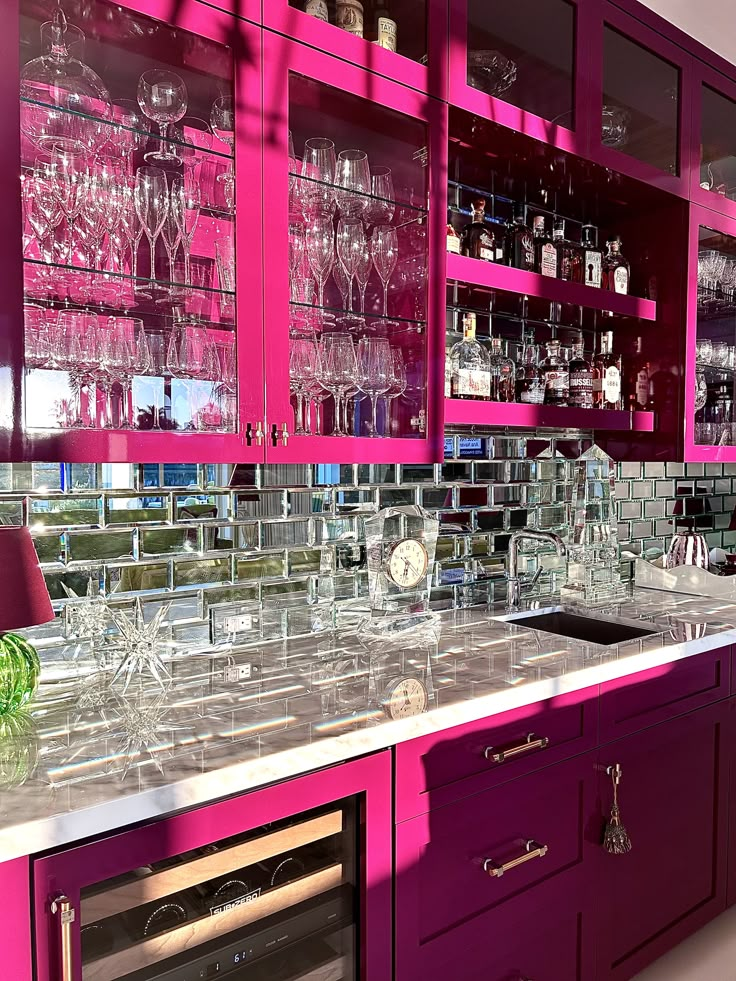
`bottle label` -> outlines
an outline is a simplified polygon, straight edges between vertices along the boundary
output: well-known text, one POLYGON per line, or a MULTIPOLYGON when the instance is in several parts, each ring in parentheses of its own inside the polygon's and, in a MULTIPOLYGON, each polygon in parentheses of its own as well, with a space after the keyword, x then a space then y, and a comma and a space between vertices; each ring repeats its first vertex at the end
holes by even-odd
POLYGON ((467 397, 479 399, 490 399, 490 376, 489 372, 481 370, 459 368, 452 374, 451 397, 467 397))
POLYGON ((653 301, 657 301, 658 297, 658 287, 657 278, 654 274, 648 278, 647 294, 647 298, 653 301))
POLYGON ((572 258, 570 252, 567 248, 560 249, 559 266, 559 278, 566 281, 572 281, 572 258))
POLYGON ((557 255, 555 247, 551 242, 547 242, 542 247, 541 252, 540 273, 544 276, 553 277, 557 277, 557 255))
POLYGON ((364 36, 363 9, 362 4, 356 0, 337 0, 336 15, 336 25, 352 34, 362 38, 364 36))
POLYGON ((448 356, 445 363, 445 374, 444 393, 446 398, 450 398, 452 393, 452 365, 450 357, 448 356))
POLYGON ((486 245, 481 245, 480 247, 479 254, 481 259, 489 261, 494 261, 495 257, 495 252, 493 248, 486 245))
POLYGON ((505 262, 504 261, 505 256, 504 252, 504 248, 502 244, 497 244, 495 250, 495 261, 501 263, 505 262))
POLYGON ((603 381, 604 402, 614 404, 619 402, 621 394, 621 375, 619 369, 616 365, 609 365, 605 370, 603 381))
POLYGON ((387 17, 379 17, 377 25, 377 38, 375 43, 382 47, 394 52, 397 52, 397 25, 395 21, 387 17))
POLYGON ((520 244, 520 248, 521 268, 527 270, 534 270, 534 248, 532 235, 527 232, 521 237, 520 244))
POLYGON ((627 269, 623 266, 618 266, 614 272, 614 291, 623 294, 628 294, 629 282, 629 275, 627 269))
POLYGON ((310 15, 325 22, 329 22, 328 8, 327 7, 326 0, 306 0, 305 8, 305 12, 310 15))
POLYGON ((454 234, 450 234, 448 231, 447 240, 447 251, 451 253, 460 254, 461 250, 461 246, 460 239, 454 234))
POLYGON ((649 389, 649 379, 647 371, 644 368, 638 371, 636 378, 635 389, 636 404, 644 408, 648 403, 649 389))
POLYGON ((520 394, 520 402, 530 404, 543 404, 545 393, 545 383, 541 380, 534 380, 526 383, 526 386, 520 394))
POLYGON ((584 258, 585 264, 585 284, 594 287, 600 287, 602 280, 602 257, 600 252, 586 250, 584 258))
POLYGON ((593 407, 593 381, 592 372, 585 370, 571 371, 569 378, 569 404, 576 407, 589 408, 593 407))
POLYGON ((558 395, 566 394, 569 389, 569 372, 561 370, 550 370, 545 372, 545 385, 547 393, 554 393, 558 395))

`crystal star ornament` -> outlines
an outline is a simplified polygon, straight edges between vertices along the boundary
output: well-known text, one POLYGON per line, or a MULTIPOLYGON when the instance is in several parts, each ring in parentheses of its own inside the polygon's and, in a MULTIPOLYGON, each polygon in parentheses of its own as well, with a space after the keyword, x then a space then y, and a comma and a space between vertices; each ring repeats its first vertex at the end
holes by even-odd
POLYGON ((122 690, 125 694, 134 675, 142 676, 145 672, 150 674, 163 689, 165 680, 170 680, 170 675, 160 653, 164 644, 159 636, 162 623, 168 614, 171 604, 160 607, 151 621, 145 622, 140 597, 135 603, 132 615, 120 610, 111 610, 111 616, 119 632, 118 638, 112 644, 122 655, 122 660, 115 673, 113 683, 122 680, 122 690))
POLYGON ((86 713, 98 713, 103 720, 107 720, 107 714, 115 698, 111 685, 113 677, 112 672, 108 670, 102 670, 86 675, 81 679, 74 693, 74 721, 76 725, 86 713))
POLYGON ((67 604, 64 610, 64 620, 65 636, 91 640, 94 653, 100 665, 104 666, 106 656, 99 646, 105 639, 106 632, 111 620, 111 611, 99 588, 99 584, 90 576, 87 584, 86 597, 83 599, 71 588, 62 583, 62 587, 69 598, 80 602, 67 604))
POLYGON ((163 775, 162 755, 171 755, 171 741, 170 736, 172 732, 189 729, 189 726, 178 725, 167 719, 169 708, 167 701, 167 693, 165 689, 153 697, 141 696, 134 699, 118 698, 117 717, 113 721, 112 731, 120 735, 120 743, 116 752, 124 758, 122 777, 124 779, 129 769, 147 755, 163 775))

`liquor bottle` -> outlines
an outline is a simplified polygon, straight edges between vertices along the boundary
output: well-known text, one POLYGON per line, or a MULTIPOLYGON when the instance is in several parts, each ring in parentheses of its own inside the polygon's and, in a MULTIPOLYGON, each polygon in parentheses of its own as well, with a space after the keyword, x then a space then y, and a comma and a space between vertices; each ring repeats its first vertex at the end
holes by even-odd
POLYGON ((450 219, 450 216, 448 212, 447 235, 447 252, 457 254, 461 254, 461 235, 456 230, 450 219))
POLYGON ((548 405, 567 406, 569 393, 569 365, 562 357, 560 353, 560 340, 549 340, 547 344, 547 356, 540 365, 543 375, 545 388, 544 403, 548 405))
POLYGON ((627 367, 626 388, 627 402, 629 410, 646 410, 649 404, 650 372, 650 366, 642 351, 642 337, 637 337, 633 356, 628 360, 627 367))
POLYGON ((591 363, 585 358, 583 337, 579 336, 572 345, 572 352, 569 364, 569 405, 580 408, 594 408, 593 385, 593 371, 591 363))
POLYGON ((623 408, 622 397, 621 358, 613 354, 613 331, 608 331, 601 334, 600 351, 594 358, 594 367, 593 383, 595 404, 597 408, 621 410, 623 408))
POLYGON ((374 16, 374 31, 373 33, 374 43, 393 52, 397 52, 397 23, 390 15, 389 9, 385 0, 378 0, 374 16))
POLYGON ((597 228, 589 223, 582 226, 581 237, 581 244, 579 252, 579 263, 576 268, 575 281, 594 287, 600 287, 602 283, 602 252, 597 245, 597 228))
POLYGON ((325 22, 329 22, 329 15, 326 0, 306 0, 304 9, 306 13, 315 17, 325 22))
POLYGON ((514 401, 515 377, 515 369, 513 361, 504 355, 502 348, 502 339, 494 336, 491 340, 491 348, 489 360, 490 372, 490 397, 493 402, 510 402, 514 401))
POLYGON ((490 371, 488 354, 476 339, 476 315, 468 312, 464 319, 464 338, 454 345, 451 351, 452 372, 451 377, 451 398, 486 400, 490 399, 490 371))
POLYGON ((554 245, 546 229, 544 216, 535 216, 533 220, 533 226, 535 257, 535 270, 543 276, 557 277, 557 253, 554 245))
POLYGON ((506 242, 507 263, 516 268, 529 271, 534 271, 534 241, 532 232, 525 221, 525 206, 521 203, 516 203, 514 207, 514 215, 513 222, 509 227, 506 242))
POLYGON ((473 202, 473 221, 464 227, 461 239, 461 250, 463 255, 488 261, 495 261, 495 252, 493 235, 485 225, 485 214, 486 200, 479 198, 473 202))
POLYGON ((364 17, 363 4, 358 0, 336 0, 336 25, 354 35, 362 38, 364 35, 364 17))
POLYGON ((555 248, 557 257, 557 277, 563 280, 570 281, 573 279, 576 248, 573 244, 565 239, 565 220, 559 218, 554 220, 553 233, 553 247, 555 248))
POLYGON ((629 263, 621 253, 621 242, 618 237, 607 242, 607 252, 602 261, 602 284, 604 288, 617 293, 628 294, 630 281, 630 268, 629 263))
POLYGON ((516 400, 521 403, 532 404, 544 404, 545 386, 543 373, 539 365, 539 355, 538 348, 535 343, 533 334, 529 334, 524 338, 522 359, 517 368, 516 379, 516 400))

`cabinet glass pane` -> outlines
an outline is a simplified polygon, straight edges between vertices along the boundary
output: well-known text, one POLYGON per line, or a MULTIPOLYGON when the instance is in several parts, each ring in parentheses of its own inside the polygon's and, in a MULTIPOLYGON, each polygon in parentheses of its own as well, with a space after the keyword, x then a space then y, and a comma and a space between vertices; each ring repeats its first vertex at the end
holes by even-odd
POLYGON ((701 187, 727 197, 732 200, 736 199, 736 103, 707 85, 702 85, 701 157, 700 178, 701 187))
POLYGON ((678 68, 607 25, 604 29, 604 65, 601 140, 604 146, 613 147, 641 161, 668 173, 678 174, 680 165, 678 148, 679 120, 680 72, 678 68))
POLYGON ((241 981, 328 979, 354 981, 357 977, 356 950, 357 901, 356 821, 357 801, 352 798, 150 864, 81 890, 82 981, 191 981, 213 978, 241 981))
POLYGON ((25 291, 26 425, 28 429, 118 429, 196 431, 233 431, 236 427, 236 388, 234 258, 233 54, 228 47, 169 27, 100 0, 87 4, 70 2, 47 22, 38 3, 21 0, 21 101, 24 287, 25 291))
POLYGON ((696 380, 694 434, 695 443, 701 445, 734 445, 736 441, 734 409, 736 374, 736 239, 702 226, 699 231, 697 324, 696 353, 696 380))
MULTIPOLYGON (((372 42, 418 62, 427 63, 427 19, 426 0, 324 0, 289 0, 289 7, 304 11, 321 20, 334 25, 339 29, 372 42)), ((334 41, 334 52, 340 54, 340 35, 336 33, 334 41)))
POLYGON ((467 34, 467 80, 469 85, 546 119, 571 129, 575 126, 574 110, 575 6, 565 0, 518 0, 512 3, 490 3, 486 0, 469 0, 467 34))
POLYGON ((297 74, 289 75, 291 141, 289 222, 290 318, 290 374, 295 433, 425 438, 427 353, 428 174, 426 124, 297 74))

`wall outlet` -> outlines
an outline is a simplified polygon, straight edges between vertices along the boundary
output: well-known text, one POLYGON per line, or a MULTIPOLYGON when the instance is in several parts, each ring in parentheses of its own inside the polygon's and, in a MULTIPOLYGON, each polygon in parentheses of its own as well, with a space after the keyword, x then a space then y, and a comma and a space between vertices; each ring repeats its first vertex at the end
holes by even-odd
POLYGON ((239 615, 231 615, 224 618, 223 623, 223 628, 226 634, 233 634, 251 630, 253 626, 253 617, 249 614, 241 614, 239 615))
POLYGON ((252 664, 230 664, 225 666, 223 680, 227 683, 237 683, 243 681, 247 681, 251 679, 254 673, 252 664))

